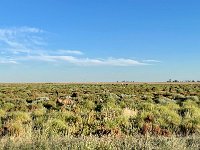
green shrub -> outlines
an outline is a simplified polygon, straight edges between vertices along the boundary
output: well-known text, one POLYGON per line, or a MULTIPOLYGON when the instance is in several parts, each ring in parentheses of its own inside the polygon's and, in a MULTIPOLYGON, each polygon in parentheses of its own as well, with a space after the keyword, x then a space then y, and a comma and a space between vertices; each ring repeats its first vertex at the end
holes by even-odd
POLYGON ((190 132, 199 132, 200 130, 200 109, 196 103, 194 102, 196 101, 188 100, 183 103, 183 108, 182 106, 181 112, 183 116, 182 127, 183 127, 185 131, 190 132))
POLYGON ((10 119, 11 118, 13 120, 18 121, 24 123, 30 122, 31 120, 30 114, 26 112, 16 111, 14 112, 13 112, 8 115, 10 119))
POLYGON ((93 101, 89 100, 84 100, 83 105, 82 104, 83 109, 86 109, 90 111, 90 110, 94 110, 95 108, 95 103, 93 101))
POLYGON ((25 134, 25 130, 22 123, 19 121, 13 120, 11 120, 5 124, 4 127, 4 129, 5 127, 7 132, 6 133, 12 136, 17 136, 25 134))
POLYGON ((187 99, 195 102, 199 102, 199 97, 197 96, 187 96, 187 99))
POLYGON ((45 128, 47 132, 48 133, 53 134, 57 134, 62 133, 62 134, 66 133, 67 129, 67 124, 63 121, 59 119, 50 119, 52 120, 47 120, 49 121, 45 124, 45 128))
POLYGON ((32 112, 33 117, 39 117, 45 115, 46 111, 46 109, 42 108, 44 109, 36 109, 36 110, 32 112))
POLYGON ((156 110, 158 110, 158 111, 155 116, 157 119, 158 117, 158 122, 160 125, 162 127, 174 129, 177 129, 181 122, 181 118, 178 113, 174 110, 170 108, 169 108, 166 106, 158 106, 157 105, 156 110), (162 122, 159 122, 160 121, 162 122))
POLYGON ((0 110, 0 118, 4 116, 5 116, 6 112, 5 110, 1 109, 0 110))
POLYGON ((146 102, 142 102, 144 103, 138 104, 138 108, 139 110, 150 111, 155 110, 153 109, 157 106, 155 104, 146 102))
POLYGON ((10 111, 11 110, 16 106, 12 103, 8 102, 4 104, 3 103, 2 109, 6 111, 10 111))

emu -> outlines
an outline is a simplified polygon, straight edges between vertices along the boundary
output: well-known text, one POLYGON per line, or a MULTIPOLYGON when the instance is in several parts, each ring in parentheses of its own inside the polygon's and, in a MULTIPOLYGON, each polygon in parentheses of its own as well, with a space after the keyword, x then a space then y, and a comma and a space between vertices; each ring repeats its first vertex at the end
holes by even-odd
POLYGON ((64 97, 59 96, 58 90, 57 92, 56 90, 57 100, 56 98, 56 103, 60 105, 72 105, 73 103, 72 99, 70 99, 72 98, 68 96, 64 97))

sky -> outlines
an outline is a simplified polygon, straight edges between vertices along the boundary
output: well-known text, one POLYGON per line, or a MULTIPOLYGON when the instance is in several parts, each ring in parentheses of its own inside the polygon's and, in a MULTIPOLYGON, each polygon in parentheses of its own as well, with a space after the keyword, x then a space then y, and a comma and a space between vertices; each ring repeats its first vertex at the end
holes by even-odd
POLYGON ((0 82, 99 82, 128 81, 149 82, 166 81, 170 79, 185 80, 200 80, 200 71, 198 68, 200 64, 200 1, 198 0, 22 0, 18 1, 8 0, 0 0, 0 82))

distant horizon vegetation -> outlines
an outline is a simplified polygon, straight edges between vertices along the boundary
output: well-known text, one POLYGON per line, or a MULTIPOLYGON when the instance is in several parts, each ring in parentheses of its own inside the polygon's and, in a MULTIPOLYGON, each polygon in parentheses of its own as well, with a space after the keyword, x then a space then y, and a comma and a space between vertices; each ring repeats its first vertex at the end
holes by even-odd
POLYGON ((107 83, 136 83, 134 84, 141 83, 153 83, 151 84, 160 83, 200 83, 200 80, 181 80, 173 79, 175 80, 170 79, 166 81, 137 81, 131 80, 133 81, 128 80, 116 81, 105 81, 107 82, 103 81, 80 81, 82 82, 71 81, 55 82, 51 81, 53 82, 22 82, 24 81, 20 82, 0 82, 1 83, 9 83, 7 84, 11 83, 9 84, 15 83, 13 84, 17 83, 15 84, 20 83, 18 84, 22 83, 20 84, 27 83, 45 83, 43 84, 47 83, 45 84, 51 83, 49 84, 53 83, 51 84, 56 83, 61 83, 76 84, 80 84, 84 83, 82 84, 87 83, 85 84, 89 83, 88 84, 92 83, 90 84, 107 83))

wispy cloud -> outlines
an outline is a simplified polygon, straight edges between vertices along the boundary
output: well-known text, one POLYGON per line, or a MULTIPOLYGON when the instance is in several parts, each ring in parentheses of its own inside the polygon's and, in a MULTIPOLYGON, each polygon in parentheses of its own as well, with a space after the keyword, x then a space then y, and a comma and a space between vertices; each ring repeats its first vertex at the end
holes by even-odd
POLYGON ((82 52, 78 50, 57 50, 57 53, 60 54, 70 54, 79 55, 83 55, 83 52, 82 52))
POLYGON ((143 62, 147 62, 150 63, 148 62, 156 63, 160 63, 162 61, 151 59, 146 59, 148 60, 143 60, 143 62))
POLYGON ((0 31, 0 35, 2 36, 13 35, 17 35, 19 33, 40 33, 45 31, 42 30, 37 28, 29 27, 22 27, 18 28, 14 27, 15 28, 1 28, 0 31))
POLYGON ((17 64, 17 62, 13 60, 0 60, 0 64, 17 64))
POLYGON ((134 66, 147 65, 150 63, 159 62, 155 60, 147 60, 139 61, 131 59, 123 58, 113 58, 111 57, 99 59, 95 58, 91 58, 83 57, 83 52, 79 50, 75 50, 61 49, 56 50, 48 49, 48 42, 45 41, 43 37, 43 33, 45 33, 45 31, 37 28, 27 27, 22 27, 18 28, 8 28, 0 29, 0 54, 3 59, 0 59, 0 64, 17 64, 18 62, 22 63, 30 61, 42 61, 55 62, 53 63, 60 62, 69 63, 74 65, 85 66, 134 66))
POLYGON ((50 61, 54 62, 57 61, 61 61, 77 65, 82 66, 128 66, 145 65, 149 65, 146 63, 142 63, 138 61, 130 59, 125 59, 121 58, 117 59, 118 58, 99 59, 84 58, 80 58, 72 56, 48 56, 42 55, 44 56, 29 56, 25 58, 22 59, 26 59, 31 60, 50 61))
POLYGON ((21 53, 30 53, 36 49, 39 45, 39 43, 42 43, 42 39, 38 36, 35 35, 38 34, 43 33, 43 30, 37 28, 27 27, 21 27, 19 28, 6 28, 0 29, 0 41, 1 45, 2 45, 0 50, 10 54, 11 55, 21 53))

